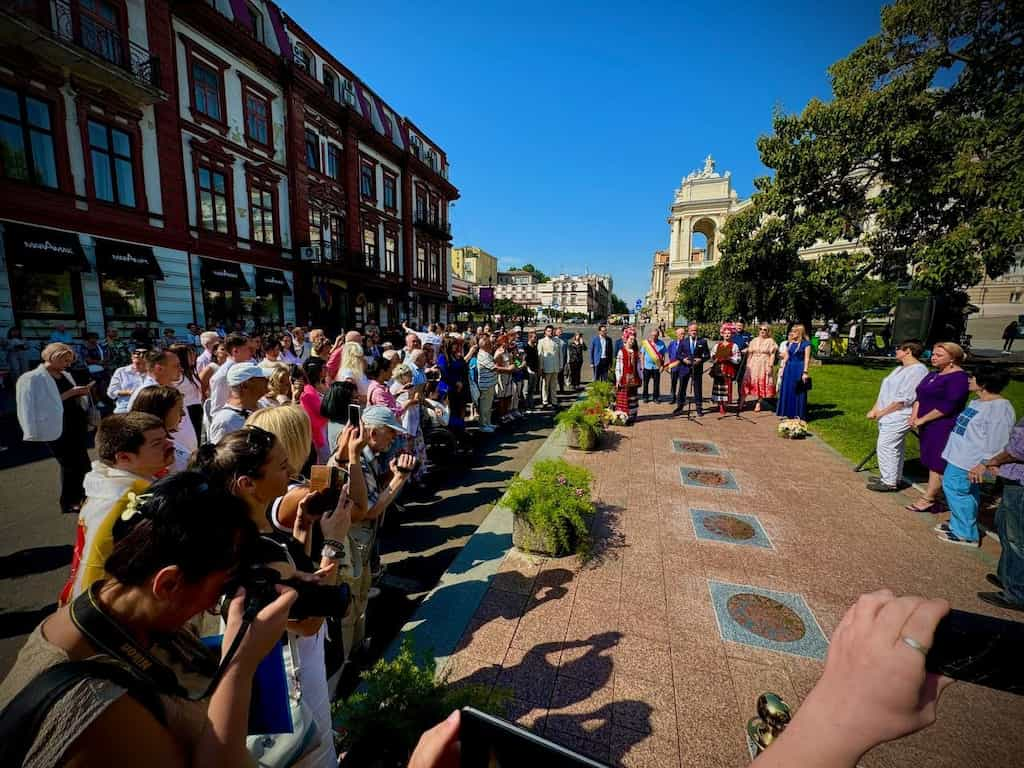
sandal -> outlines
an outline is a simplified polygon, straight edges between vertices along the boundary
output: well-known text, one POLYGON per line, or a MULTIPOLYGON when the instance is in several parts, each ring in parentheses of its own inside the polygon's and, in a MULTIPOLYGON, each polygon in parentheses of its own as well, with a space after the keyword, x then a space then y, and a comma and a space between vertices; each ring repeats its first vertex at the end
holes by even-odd
POLYGON ((934 500, 927 500, 922 499, 915 503, 906 505, 904 508, 908 511, 924 513, 930 512, 937 506, 938 502, 934 500), (925 506, 919 506, 923 501, 925 502, 925 506))

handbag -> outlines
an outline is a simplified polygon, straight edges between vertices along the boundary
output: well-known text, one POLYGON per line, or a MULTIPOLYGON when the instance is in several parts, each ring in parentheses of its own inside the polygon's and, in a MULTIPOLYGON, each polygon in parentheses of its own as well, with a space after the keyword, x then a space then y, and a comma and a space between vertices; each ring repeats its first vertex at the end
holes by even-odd
POLYGON ((812 378, 808 375, 805 381, 802 377, 798 382, 798 389, 804 392, 810 391, 812 388, 812 378))

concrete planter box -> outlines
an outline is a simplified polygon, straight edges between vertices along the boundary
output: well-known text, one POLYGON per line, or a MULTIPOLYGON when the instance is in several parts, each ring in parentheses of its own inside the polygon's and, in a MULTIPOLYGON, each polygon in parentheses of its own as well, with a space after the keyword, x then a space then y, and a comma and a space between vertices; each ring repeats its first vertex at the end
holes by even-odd
POLYGON ((550 546, 546 538, 537 531, 521 516, 513 514, 513 524, 512 537, 513 545, 519 549, 524 551, 551 557, 558 557, 570 553, 557 551, 550 546))

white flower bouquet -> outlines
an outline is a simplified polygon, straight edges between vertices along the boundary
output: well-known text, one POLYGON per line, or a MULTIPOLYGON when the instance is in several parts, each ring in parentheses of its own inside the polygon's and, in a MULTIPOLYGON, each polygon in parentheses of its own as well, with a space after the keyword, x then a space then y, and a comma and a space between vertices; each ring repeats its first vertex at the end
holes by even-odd
POLYGON ((795 418, 782 420, 778 425, 777 432, 781 437, 787 439, 802 439, 806 437, 810 434, 805 421, 795 418))

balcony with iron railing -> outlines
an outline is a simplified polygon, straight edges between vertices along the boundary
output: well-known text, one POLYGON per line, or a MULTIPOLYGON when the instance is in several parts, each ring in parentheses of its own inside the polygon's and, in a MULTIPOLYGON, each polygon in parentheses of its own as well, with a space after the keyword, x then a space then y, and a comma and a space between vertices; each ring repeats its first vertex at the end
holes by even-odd
POLYGON ((160 60, 142 46, 128 39, 118 30, 105 25, 96 18, 82 12, 78 5, 67 0, 0 0, 0 42, 25 47, 42 60, 66 67, 72 72, 141 103, 152 103, 167 98, 160 88, 161 80, 160 60))
POLYGON ((447 240, 451 240, 452 238, 450 222, 442 222, 438 216, 430 216, 425 211, 417 210, 414 214, 414 225, 437 237, 447 240))

